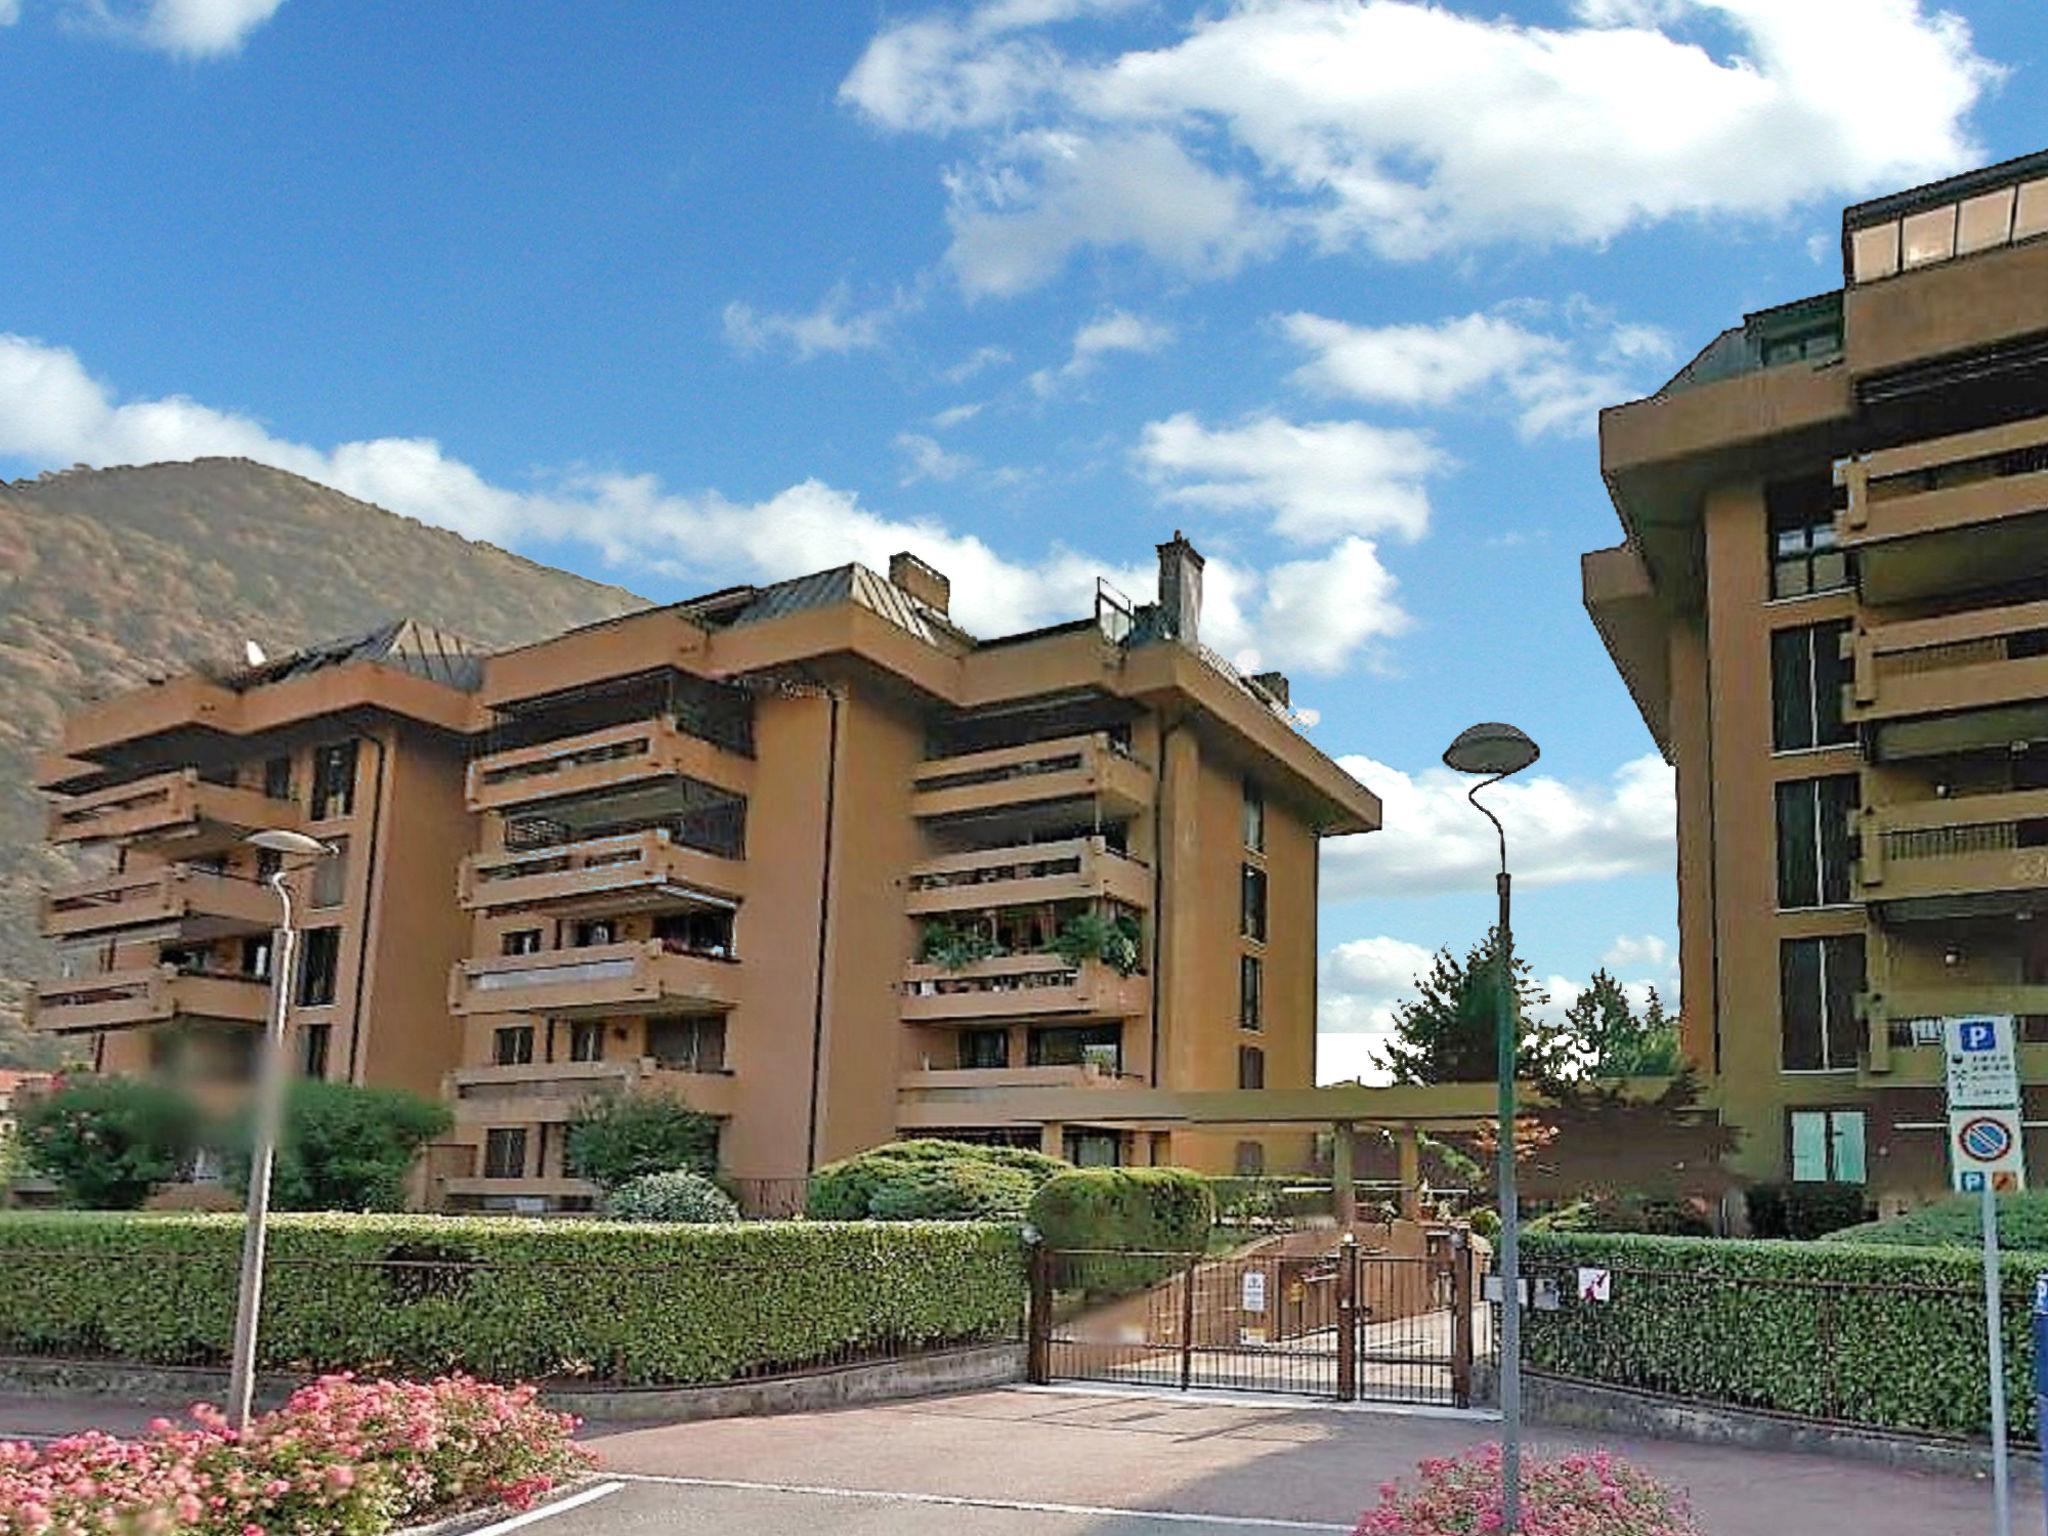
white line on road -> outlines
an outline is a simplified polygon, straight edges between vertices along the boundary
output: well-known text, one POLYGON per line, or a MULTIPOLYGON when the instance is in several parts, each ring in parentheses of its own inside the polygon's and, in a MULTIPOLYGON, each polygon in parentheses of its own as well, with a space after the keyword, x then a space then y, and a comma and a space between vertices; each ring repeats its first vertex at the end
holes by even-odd
POLYGON ((468 1536, 497 1536, 531 1525, 622 1491, 625 1486, 623 1482, 611 1480, 542 1506, 468 1533, 468 1536))
MULTIPOLYGON (((1248 1516, 968 1497, 936 1494, 650 1474, 617 1473, 612 1475, 625 1482, 914 1504, 1074 1515, 1094 1518, 1115 1517, 1194 1525, 1290 1531, 1351 1533, 1354 1525, 1248 1516)), ((473 1536, 489 1536, 481 1531, 473 1536)))

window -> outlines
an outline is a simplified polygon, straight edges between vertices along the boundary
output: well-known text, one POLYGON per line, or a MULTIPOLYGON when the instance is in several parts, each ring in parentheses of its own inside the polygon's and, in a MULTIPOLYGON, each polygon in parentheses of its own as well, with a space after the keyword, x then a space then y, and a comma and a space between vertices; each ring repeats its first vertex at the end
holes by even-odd
POLYGON ((331 840, 332 854, 318 860, 313 867, 310 894, 310 907, 317 909, 337 907, 343 903, 348 877, 348 841, 345 837, 331 840))
POLYGON ((244 938, 241 945, 240 968, 242 976, 260 980, 267 980, 271 974, 272 938, 268 935, 244 938))
POLYGON ((1241 870, 1241 931, 1244 936, 1262 942, 1267 936, 1267 877, 1265 871, 1246 863, 1241 870))
POLYGON ((263 848, 256 851, 255 872, 257 881, 267 883, 283 869, 283 856, 280 851, 263 848))
POLYGON ((1262 1177, 1265 1172, 1265 1150, 1262 1142, 1255 1141, 1241 1141, 1236 1144, 1234 1160, 1235 1177, 1252 1178, 1262 1177))
POLYGON ((538 929, 511 930, 501 935, 501 953, 506 956, 513 956, 537 953, 541 950, 542 931, 538 929))
POLYGON ((614 922, 608 919, 578 921, 573 928, 573 942, 575 947, 593 947, 610 945, 616 941, 617 930, 614 922))
POLYGON ((316 747, 313 756, 313 779, 310 815, 315 820, 348 815, 352 813, 359 742, 351 740, 316 747))
POLYGON ((1257 852, 1263 852, 1265 848, 1265 806, 1261 789, 1254 783, 1246 781, 1243 787, 1243 843, 1247 849, 1257 852))
POLYGON ((292 760, 287 754, 268 758, 263 764, 263 792, 266 798, 281 801, 289 801, 293 798, 292 783, 292 760))
POLYGON ((1855 774, 1777 783, 1776 788, 1777 861, 1777 904, 1782 910, 1846 904, 1849 900, 1853 813, 1859 804, 1860 782, 1855 774))
POLYGON ((1257 1031, 1263 1027, 1263 986, 1262 961, 1258 956, 1244 955, 1240 957, 1240 993, 1239 1026, 1243 1029, 1257 1031))
POLYGON ((324 1080, 327 1072, 331 1027, 325 1022, 301 1026, 300 1070, 305 1077, 324 1080))
POLYGON ((521 1178, 525 1173, 527 1132, 524 1128, 501 1128, 486 1129, 484 1156, 484 1177, 498 1179, 521 1178))
POLYGON ((1855 733, 1842 719, 1842 689, 1851 679, 1851 665, 1840 656, 1840 642, 1850 626, 1846 621, 1775 630, 1771 636, 1772 655, 1773 749, 1779 753, 1852 743, 1855 733))
POLYGON ((693 953, 719 958, 728 958, 733 952, 733 912, 728 909, 711 909, 707 908, 662 915, 654 921, 653 934, 669 952, 693 953))
POLYGON ((571 1026, 570 1057, 571 1062, 601 1062, 604 1058, 604 1043, 606 1026, 602 1020, 575 1021, 571 1026))
POLYGON ((1859 1184, 1866 1183, 1865 1116, 1862 1110, 1793 1110, 1788 1117, 1792 1180, 1800 1182, 1834 1181, 1859 1184))
POLYGON ((974 1029, 962 1031, 959 1043, 959 1063, 962 1068, 977 1069, 1000 1069, 1009 1066, 1009 1033, 1003 1029, 974 1029))
POLYGON ((1118 1133, 1106 1131, 1070 1131, 1065 1134, 1063 1150, 1068 1161, 1080 1167, 1117 1167, 1122 1161, 1121 1137, 1118 1133))
POLYGON ((703 1073, 723 1072, 725 1068, 726 1022, 721 1015, 690 1015, 673 1018, 650 1020, 647 1026, 647 1053, 665 1068, 703 1073))
POLYGON ((1829 474, 1770 484, 1765 491, 1771 567, 1770 594, 1772 598, 1797 597, 1840 589, 1849 584, 1847 555, 1837 546, 1834 518, 1838 494, 1829 474))
POLYGON ((1858 1028, 1853 1001, 1864 986, 1864 942, 1861 934, 1781 941, 1781 1002, 1783 1069, 1787 1071, 1835 1071, 1855 1069, 1858 1057, 1858 1028))
POLYGON ((1087 1027, 1051 1027, 1032 1029, 1028 1041, 1027 1055, 1029 1066, 1058 1066, 1091 1065, 1113 1074, 1121 1072, 1121 1027, 1116 1025, 1087 1027))
POLYGON ((534 1058, 534 1031, 531 1025, 498 1028, 494 1033, 492 1062, 498 1066, 516 1066, 532 1064, 534 1058))
POLYGON ((331 926, 306 930, 301 937, 297 998, 299 1006, 310 1007, 331 1005, 335 1001, 339 966, 340 928, 331 926))
POLYGON ((1265 1076, 1264 1069, 1264 1052, 1260 1047, 1247 1045, 1238 1047, 1238 1081, 1240 1089, 1263 1089, 1265 1076))

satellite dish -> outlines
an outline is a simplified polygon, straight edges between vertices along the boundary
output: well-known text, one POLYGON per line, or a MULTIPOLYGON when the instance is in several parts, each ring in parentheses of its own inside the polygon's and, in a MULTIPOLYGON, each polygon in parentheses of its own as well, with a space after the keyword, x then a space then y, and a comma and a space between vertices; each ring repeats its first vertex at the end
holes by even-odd
POLYGON ((248 665, 252 667, 260 667, 266 664, 268 660, 266 652, 254 639, 245 640, 245 658, 248 665))

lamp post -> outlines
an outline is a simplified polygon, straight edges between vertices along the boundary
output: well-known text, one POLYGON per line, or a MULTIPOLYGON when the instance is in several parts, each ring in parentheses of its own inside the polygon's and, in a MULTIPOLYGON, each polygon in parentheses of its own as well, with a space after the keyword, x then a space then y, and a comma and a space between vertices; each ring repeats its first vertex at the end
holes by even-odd
MULTIPOLYGON (((289 871, 281 865, 266 881, 280 899, 280 915, 271 958, 271 999, 263 1047, 260 1054, 247 1195, 245 1232, 238 1289, 227 1415, 237 1431, 246 1431, 251 1417, 272 1172, 281 1125, 286 1080, 285 1029, 295 936, 292 899, 284 878, 289 871)), ((333 855, 333 847, 307 835, 286 830, 262 830, 245 840, 261 850, 315 860, 333 855)))
POLYGON ((1501 1242, 1500 1261, 1502 1304, 1500 1342, 1500 1394, 1503 1425, 1503 1533, 1510 1536, 1519 1531, 1521 1422, 1519 1229, 1514 1136, 1518 1042, 1511 960, 1511 886, 1504 829, 1496 816, 1477 799, 1478 792, 1535 763, 1540 752, 1533 740, 1512 725, 1492 722, 1473 726, 1460 734, 1443 754, 1443 761, 1455 771, 1485 777, 1466 797, 1493 824, 1499 841, 1500 865, 1496 881, 1499 906, 1495 960, 1498 1109, 1498 1174, 1501 1242))

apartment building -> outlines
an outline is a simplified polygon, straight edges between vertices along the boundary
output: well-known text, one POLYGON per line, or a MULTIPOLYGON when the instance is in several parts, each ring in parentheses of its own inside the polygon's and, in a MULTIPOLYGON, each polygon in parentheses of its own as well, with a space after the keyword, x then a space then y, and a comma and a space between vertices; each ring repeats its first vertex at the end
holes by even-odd
MULTIPOLYGON (((587 1209, 595 1193, 564 1166, 566 1123, 593 1096, 645 1091, 676 1097, 721 1119, 721 1164, 758 1206, 787 1201, 810 1167, 900 1135, 941 1134, 1041 1146, 1083 1162, 1180 1161, 1218 1168, 1300 1165, 1306 1136, 1202 1132, 1117 1111, 1119 1090, 1305 1087, 1313 1083, 1318 839, 1377 827, 1379 803, 1293 728, 1283 676, 1245 677, 1200 643, 1201 556, 1180 536, 1160 547, 1157 600, 1136 606, 1104 587, 1091 614, 1041 631, 977 641, 952 621, 948 579, 907 554, 884 575, 857 565, 650 609, 465 664, 460 679, 433 682, 436 718, 378 716, 399 774, 420 742, 419 809, 435 830, 405 850, 415 877, 361 884, 364 933, 418 930, 401 1016, 457 1115, 452 1144, 435 1152, 435 1198, 456 1209, 587 1209)), ((143 770, 198 789, 205 782, 166 760, 196 738, 176 699, 154 689, 156 709, 68 727, 56 818, 88 816, 91 797, 131 792, 143 770)), ((38 1022, 103 1006, 106 970, 59 985, 89 989, 38 1003, 38 1022)), ((260 808, 323 836, 335 831, 237 780, 260 808)), ((160 838, 143 865, 172 882, 187 865, 160 838)), ((351 1072, 378 1081, 377 1041, 351 1072)))
MULTIPOLYGON (((1847 208, 1842 219, 1843 288, 1753 314, 1716 338, 1656 395, 1602 413, 1601 466, 1627 542, 1583 557, 1586 605, 1677 779, 1681 967, 1686 1050, 1712 1078, 1723 1117, 1745 1133, 1738 1164, 1755 1176, 1860 1181, 1883 1203, 1909 1202, 1946 1188, 1940 1018, 1969 1012, 2017 1016, 2030 1123, 2048 1106, 2048 565, 2048 153, 1847 208)), ((2039 1170, 2048 1144, 2029 1131, 2029 1154, 2039 1170)))

